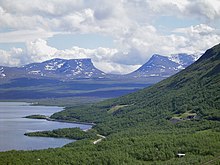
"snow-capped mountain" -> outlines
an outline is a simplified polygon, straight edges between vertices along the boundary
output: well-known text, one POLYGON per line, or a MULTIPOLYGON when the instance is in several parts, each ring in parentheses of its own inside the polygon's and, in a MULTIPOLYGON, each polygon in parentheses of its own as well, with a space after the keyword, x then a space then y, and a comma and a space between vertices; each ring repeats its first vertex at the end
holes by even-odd
POLYGON ((181 53, 183 54, 176 54, 169 56, 164 56, 156 54, 155 54, 150 58, 148 62, 141 66, 140 68, 133 72, 127 75, 129 76, 137 78, 143 78, 158 77, 165 78, 170 76, 180 71, 190 65, 194 62, 199 58, 199 55, 191 55, 185 54, 181 53))
POLYGON ((93 63, 92 63, 91 59, 73 59, 69 60, 61 59, 56 58, 56 59, 49 60, 41 63, 33 63, 19 67, 0 67, 0 77, 3 78, 10 78, 8 79, 15 78, 25 77, 38 78, 57 78, 62 80, 66 80, 82 78, 82 79, 93 78, 104 78, 106 74, 98 69, 94 67, 93 63))
POLYGON ((138 69, 130 74, 124 75, 118 75, 106 74, 95 67, 90 59, 69 59, 71 60, 59 59, 58 58, 39 63, 33 63, 19 67, 0 67, 0 78, 1 82, 13 79, 20 78, 51 79, 55 79, 63 81, 63 80, 86 79, 101 79, 106 78, 120 81, 125 79, 126 80, 136 81, 138 79, 151 83, 154 83, 159 81, 176 73, 185 68, 194 62, 198 59, 199 55, 177 54, 169 56, 164 56, 156 54, 150 58, 150 60, 143 65, 138 69))
POLYGON ((169 57, 158 55, 153 55, 151 59, 136 71, 126 75, 120 75, 106 74, 95 67, 92 63, 91 59, 73 59, 69 60, 61 59, 54 59, 39 63, 33 63, 19 67, 0 67, 0 99, 19 99, 42 98, 75 97, 85 97, 108 98, 119 96, 133 92, 160 81, 173 74, 176 73, 195 61, 196 58, 183 54, 173 55, 169 57))
POLYGON ((24 66, 23 67, 29 75, 39 75, 49 77, 64 77, 68 79, 83 78, 103 78, 106 74, 103 72, 94 67, 93 62, 92 64, 91 59, 73 59, 69 60, 59 59, 54 59, 39 63, 35 63, 24 66))

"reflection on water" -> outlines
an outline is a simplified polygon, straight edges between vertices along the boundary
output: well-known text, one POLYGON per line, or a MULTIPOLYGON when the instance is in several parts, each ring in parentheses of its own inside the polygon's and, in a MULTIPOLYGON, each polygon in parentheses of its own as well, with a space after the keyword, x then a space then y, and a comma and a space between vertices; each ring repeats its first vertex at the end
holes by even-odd
POLYGON ((28 103, 16 102, 0 102, 0 151, 5 151, 14 149, 15 150, 25 150, 42 149, 60 147, 64 145, 73 141, 69 139, 49 138, 41 137, 30 137, 24 136, 25 131, 26 132, 40 131, 47 130, 51 130, 61 128, 79 127, 82 129, 88 129, 92 126, 89 125, 66 123, 48 121, 46 120, 30 119, 22 118, 25 116, 36 114, 40 114, 48 116, 63 109, 62 107, 40 106, 32 106, 28 103))

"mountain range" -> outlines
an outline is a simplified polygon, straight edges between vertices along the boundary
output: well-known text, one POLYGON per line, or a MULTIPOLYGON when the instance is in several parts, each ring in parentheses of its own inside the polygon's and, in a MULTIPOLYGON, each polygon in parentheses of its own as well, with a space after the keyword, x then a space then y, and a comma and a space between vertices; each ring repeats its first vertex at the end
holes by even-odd
POLYGON ((72 59, 68 60, 64 59, 58 59, 58 58, 42 62, 43 63, 33 63, 19 67, 0 67, 0 100, 23 99, 64 98, 68 97, 72 98, 81 97, 87 97, 89 100, 118 97, 138 90, 151 85, 168 77, 180 71, 195 61, 197 56, 184 54, 177 54, 168 57, 159 55, 153 55, 148 62, 132 73, 124 75, 107 74, 95 67, 90 59, 72 59))
POLYGON ((117 75, 107 74, 100 70, 95 67, 90 59, 72 59, 68 60, 64 59, 58 59, 58 58, 42 62, 43 63, 33 63, 19 67, 8 67, 0 66, 0 77, 2 82, 18 78, 25 78, 48 79, 54 79, 66 81, 68 80, 83 79, 129 79, 138 78, 144 80, 148 78, 146 81, 155 83, 176 73, 185 68, 197 60, 198 56, 194 55, 182 54, 176 54, 169 57, 155 54, 150 59, 150 60, 135 71, 129 74, 123 75, 117 75))

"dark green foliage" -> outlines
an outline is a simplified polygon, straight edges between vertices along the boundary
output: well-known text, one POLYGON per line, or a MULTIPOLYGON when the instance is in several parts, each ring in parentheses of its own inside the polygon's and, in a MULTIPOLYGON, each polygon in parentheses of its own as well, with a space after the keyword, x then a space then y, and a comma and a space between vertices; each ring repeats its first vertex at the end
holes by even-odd
POLYGON ((47 119, 47 116, 43 115, 28 115, 30 116, 25 116, 25 118, 34 119, 47 119))
POLYGON ((78 140, 89 138, 92 139, 97 139, 96 133, 92 131, 88 131, 88 132, 83 131, 79 128, 65 128, 63 129, 58 129, 51 131, 47 131, 33 132, 25 133, 26 136, 32 136, 49 137, 62 138, 66 138, 78 140))
POLYGON ((184 132, 179 131, 179 129, 172 133, 168 130, 156 131, 152 130, 148 132, 144 130, 144 131, 137 130, 123 131, 119 133, 110 135, 107 139, 96 145, 92 144, 91 141, 85 140, 81 140, 70 144, 60 149, 52 149, 37 151, 17 151, 5 152, 0 154, 0 164, 6 164, 10 162, 13 164, 155 164, 201 164, 207 161, 215 158, 219 155, 220 141, 220 136, 219 132, 209 130, 203 131, 198 131, 193 133, 188 131, 188 129, 183 128, 184 132), (177 158, 177 153, 184 153, 187 155, 182 158, 177 158))

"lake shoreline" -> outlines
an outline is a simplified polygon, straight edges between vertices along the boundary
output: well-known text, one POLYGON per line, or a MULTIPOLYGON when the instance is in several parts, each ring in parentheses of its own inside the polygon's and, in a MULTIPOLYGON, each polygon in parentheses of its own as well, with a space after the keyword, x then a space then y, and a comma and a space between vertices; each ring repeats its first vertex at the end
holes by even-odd
MULTIPOLYGON (((30 116, 26 116, 23 118, 34 119, 44 119, 48 121, 52 121, 66 123, 81 124, 85 125, 89 125, 93 126, 97 124, 94 123, 86 122, 75 121, 61 120, 57 119, 53 119, 48 116, 45 116, 45 118, 34 118, 30 117, 35 115, 33 115, 28 115, 30 116)), ((61 111, 65 110, 66 107, 61 106, 53 105, 40 104, 37 102, 23 102, 29 104, 29 106, 50 106, 59 107, 63 109, 64 110, 59 111, 60 113, 61 111)), ((40 114, 38 115, 43 116, 45 115, 41 115, 40 114)), ((92 129, 91 127, 90 129, 92 129)))
POLYGON ((0 128, 0 152, 3 152, 13 150, 40 150, 50 148, 54 148, 61 147, 72 142, 72 139, 56 138, 50 137, 52 138, 36 137, 31 137, 24 136, 24 132, 28 132, 43 131, 60 129, 65 128, 72 128, 77 127, 84 131, 91 129, 94 123, 66 121, 53 119, 48 118, 53 114, 62 111, 64 107, 52 106, 36 106, 32 104, 25 102, 0 102, 0 125, 4 126, 0 128), (43 119, 33 120, 23 117, 26 116, 31 116, 31 114, 43 114, 43 117, 48 116, 47 120, 43 119), (55 122, 49 122, 53 120, 55 122))
MULTIPOLYGON (((74 121, 62 120, 61 120, 49 118, 48 118, 45 120, 58 122, 69 123, 78 124, 89 125, 93 126, 97 124, 93 123, 85 122, 74 121)), ((91 129, 91 128, 90 127, 90 129, 91 129)))
POLYGON ((93 123, 87 122, 74 121, 62 120, 50 118, 50 117, 42 115, 28 115, 30 116, 26 116, 22 118, 33 119, 38 119, 50 121, 58 122, 67 123, 80 124, 93 126, 97 124, 93 123), (35 117, 38 116, 40 117, 35 117))

